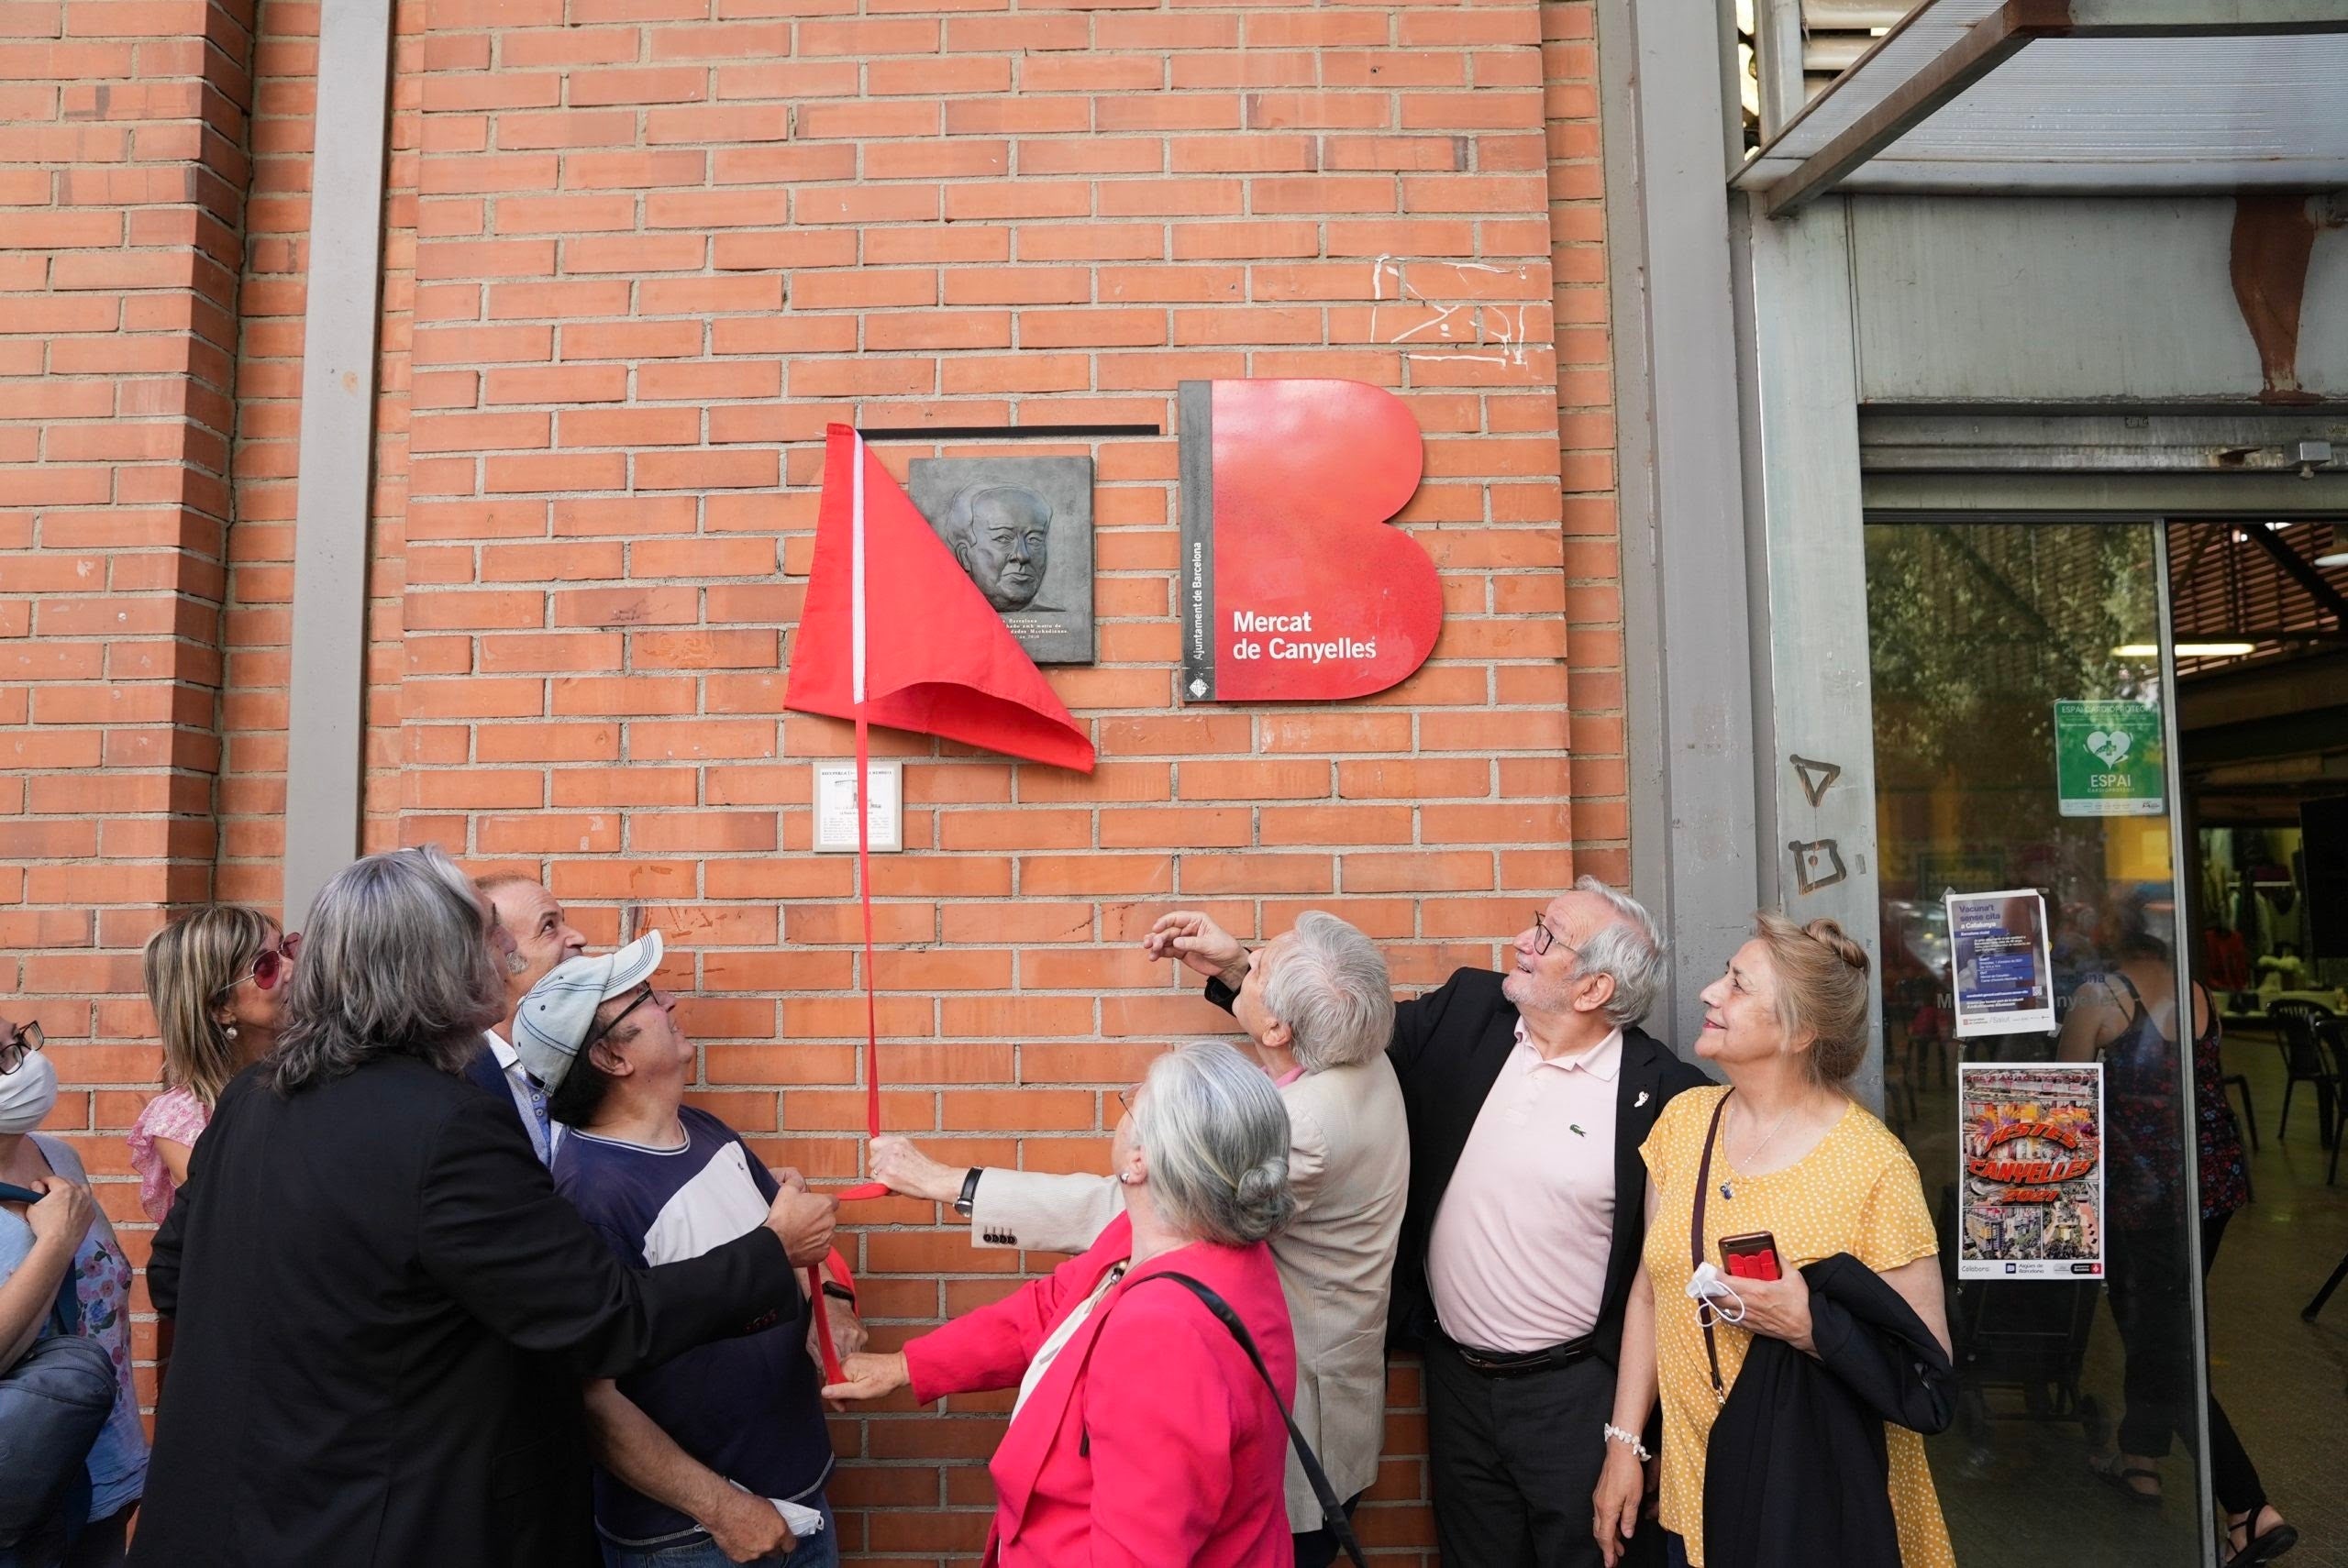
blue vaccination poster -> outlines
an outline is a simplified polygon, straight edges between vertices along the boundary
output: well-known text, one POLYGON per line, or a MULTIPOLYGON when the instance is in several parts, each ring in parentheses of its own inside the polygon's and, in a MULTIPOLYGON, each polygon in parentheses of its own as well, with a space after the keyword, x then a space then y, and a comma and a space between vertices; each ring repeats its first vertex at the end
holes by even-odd
POLYGON ((2055 1028, 2049 940, 2043 897, 2034 889, 1946 895, 1956 1037, 2052 1032, 2055 1028))

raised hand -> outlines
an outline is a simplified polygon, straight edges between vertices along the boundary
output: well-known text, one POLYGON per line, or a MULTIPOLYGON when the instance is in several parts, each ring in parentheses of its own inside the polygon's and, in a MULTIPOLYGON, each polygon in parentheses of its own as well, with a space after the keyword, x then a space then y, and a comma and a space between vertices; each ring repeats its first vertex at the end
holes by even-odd
POLYGON ((967 1170, 947 1166, 923 1154, 912 1141, 894 1135, 885 1135, 873 1139, 869 1146, 869 1167, 872 1178, 900 1195, 948 1204, 958 1198, 967 1170))
POLYGON ((1221 978, 1235 988, 1246 976, 1248 957, 1245 947, 1204 913, 1177 910, 1160 917, 1142 941, 1146 953, 1153 958, 1175 958, 1201 975, 1221 978))

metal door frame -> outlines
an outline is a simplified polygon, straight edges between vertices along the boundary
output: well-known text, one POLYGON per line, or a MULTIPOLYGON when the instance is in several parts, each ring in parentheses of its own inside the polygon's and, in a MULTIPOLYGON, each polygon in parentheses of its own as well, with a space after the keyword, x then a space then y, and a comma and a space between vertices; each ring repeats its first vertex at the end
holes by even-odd
MULTIPOLYGON (((2292 512, 2321 517, 2338 515, 2338 506, 2323 507, 2319 495, 2290 508, 2196 507, 2169 510, 2126 508, 2029 511, 1998 505, 1913 508, 1869 505, 1864 514, 1865 526, 1945 524, 2001 526, 2134 525, 2153 528, 2166 799, 2173 887, 2172 954, 2180 999, 2189 999, 2196 982, 2187 850, 2188 807, 2183 782, 2168 538, 2171 522, 2270 521, 2292 512)), ((2189 1308, 2197 1383, 2195 1466, 2201 1558, 2206 1568, 2215 1568, 2219 1523, 2211 1484, 2208 1412, 2210 1375, 2206 1294, 2199 1259, 2200 1220, 2198 1159, 2185 1160, 2189 1308)), ((2180 1009, 2179 1055, 2183 1138, 2198 1136, 2189 1005, 2180 1009)), ((1869 798, 1866 854, 1876 856, 1878 832, 1869 798)), ((1873 733, 1871 684, 1866 723, 1873 733)), ((2167 482, 2148 475, 2148 488, 2167 482)), ((1880 1052, 1880 1033, 1870 1047, 1880 1052)))

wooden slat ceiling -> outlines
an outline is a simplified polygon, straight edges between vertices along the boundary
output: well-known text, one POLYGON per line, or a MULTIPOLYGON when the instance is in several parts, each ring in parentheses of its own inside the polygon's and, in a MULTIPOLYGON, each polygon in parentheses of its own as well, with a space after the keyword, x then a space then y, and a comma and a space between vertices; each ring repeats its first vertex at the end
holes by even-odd
POLYGON ((2315 568, 2312 561, 2336 548, 2333 523, 2261 524, 2254 523, 2174 523, 2169 525, 2172 612, 2177 642, 2250 640, 2257 646, 2251 655, 2178 660, 2179 674, 2198 673, 2257 661, 2339 648, 2348 633, 2339 618, 2247 533, 2259 528, 2301 558, 2339 594, 2348 598, 2348 566, 2315 568))

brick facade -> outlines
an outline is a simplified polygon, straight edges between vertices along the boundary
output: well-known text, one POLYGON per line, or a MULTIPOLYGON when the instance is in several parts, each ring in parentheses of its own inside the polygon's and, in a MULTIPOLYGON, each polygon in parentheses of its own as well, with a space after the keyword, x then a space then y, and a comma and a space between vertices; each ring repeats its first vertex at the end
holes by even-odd
MULTIPOLYGON (((699 1100, 820 1178, 856 1172, 862 1117, 853 861, 808 854, 811 758, 843 753, 847 726, 780 709, 811 540, 823 424, 1156 423, 1166 436, 1016 447, 1097 461, 1099 663, 1050 674, 1102 754, 1090 779, 905 737, 908 853, 875 862, 886 1118, 950 1159, 1092 1168, 1123 1087, 1166 1040, 1228 1025, 1133 943, 1163 909, 1199 904, 1251 937, 1328 905, 1380 937, 1408 988, 1491 959, 1529 904, 1581 871, 1626 874, 1617 558, 1592 10, 1587 0, 1301 6, 925 0, 402 0, 396 17, 370 640, 368 845, 437 840, 475 866, 540 873, 599 944, 659 925, 705 1064, 699 1100), (1184 377, 1347 376, 1396 389, 1426 430, 1427 481, 1402 518, 1442 569, 1447 622, 1427 668, 1397 690, 1342 706, 1181 707, 1176 694, 1174 387, 1184 377)), ((74 1087, 57 1116, 106 1176, 156 1067, 135 948, 172 904, 277 899, 316 4, 0 0, 0 956, 74 1087)), ((926 1564, 973 1551, 986 1529, 990 1452, 1007 1398, 840 1420, 842 1541, 860 1562, 926 1564)), ((1002 1292, 1022 1260, 974 1251, 925 1204, 855 1209, 846 1236, 884 1343, 1002 1292)), ((1364 1531, 1395 1562, 1432 1559, 1415 1365, 1395 1364, 1388 1459, 1364 1531)), ((886 459, 1000 449, 894 442, 886 459)), ((107 1184, 109 1212, 136 1220, 130 1186, 107 1184)))

